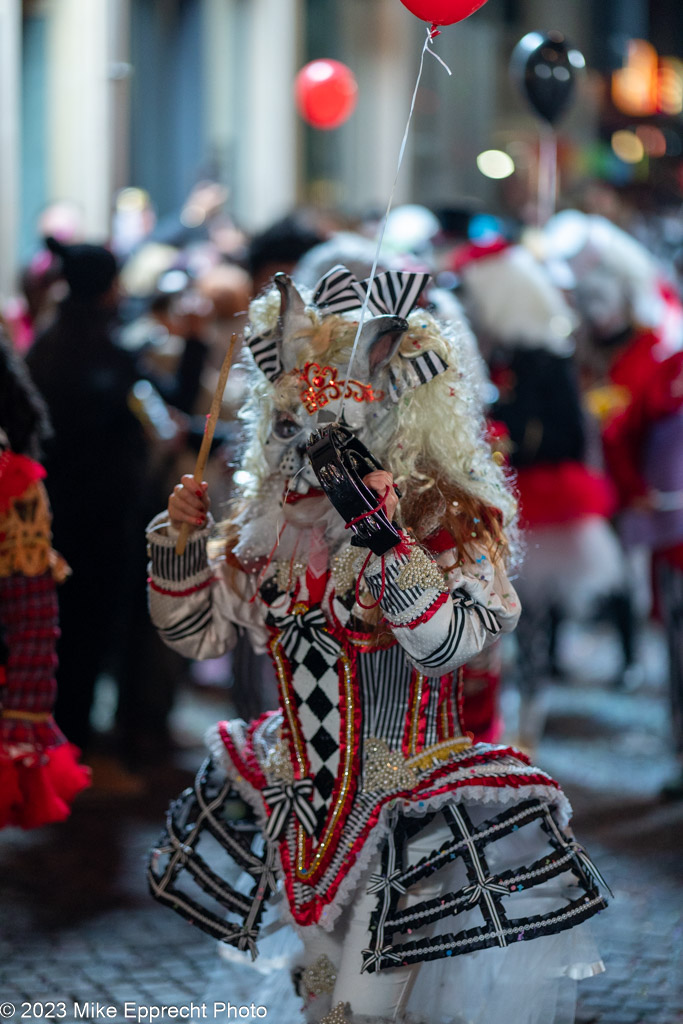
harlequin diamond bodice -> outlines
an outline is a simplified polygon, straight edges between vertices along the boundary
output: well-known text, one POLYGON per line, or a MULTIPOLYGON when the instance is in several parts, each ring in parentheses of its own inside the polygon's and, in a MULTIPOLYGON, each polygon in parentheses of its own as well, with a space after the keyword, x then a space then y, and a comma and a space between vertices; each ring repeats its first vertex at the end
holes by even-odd
POLYGON ((261 589, 267 608, 266 621, 271 631, 270 649, 278 676, 282 714, 282 737, 288 749, 294 779, 310 778, 313 783, 312 800, 317 822, 315 837, 319 840, 331 823, 340 824, 345 804, 359 790, 401 791, 413 789, 421 763, 433 764, 469 742, 462 735, 457 710, 456 682, 452 673, 439 678, 428 678, 410 665, 401 647, 394 641, 384 647, 369 643, 369 635, 354 631, 350 611, 352 598, 345 601, 333 592, 319 605, 287 598, 272 581, 261 589))

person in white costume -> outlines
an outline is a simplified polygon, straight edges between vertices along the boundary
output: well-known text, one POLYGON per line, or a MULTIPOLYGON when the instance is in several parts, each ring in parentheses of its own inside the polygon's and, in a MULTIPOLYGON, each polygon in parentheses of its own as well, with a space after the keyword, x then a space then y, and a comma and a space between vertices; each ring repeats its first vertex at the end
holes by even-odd
POLYGON ((252 722, 219 722, 207 737, 211 755, 194 784, 169 810, 166 829, 151 857, 149 879, 154 895, 221 940, 229 955, 221 990, 262 1004, 279 1024, 393 1021, 414 1024, 488 1024, 502 1014, 510 1024, 565 1024, 573 1019, 574 982, 603 968, 581 924, 606 906, 595 867, 567 829, 571 808, 556 782, 512 748, 473 743, 460 724, 459 668, 518 622, 520 604, 505 572, 517 516, 509 483, 484 438, 480 367, 465 323, 441 324, 418 305, 428 275, 387 272, 370 284, 335 266, 312 291, 301 295, 285 275, 251 305, 248 345, 256 365, 249 409, 250 439, 242 461, 243 494, 215 541, 205 485, 183 476, 164 511, 149 526, 151 615, 163 639, 190 658, 218 657, 246 630, 256 651, 269 650, 279 678, 280 708, 252 722), (354 523, 377 523, 382 507, 394 537, 384 555, 353 544, 346 523, 331 504, 305 455, 310 434, 332 424, 366 444, 381 464, 364 477, 378 504, 354 523), (176 555, 176 534, 185 522, 193 528, 185 553, 176 555), (209 853, 218 841, 223 860, 209 853))

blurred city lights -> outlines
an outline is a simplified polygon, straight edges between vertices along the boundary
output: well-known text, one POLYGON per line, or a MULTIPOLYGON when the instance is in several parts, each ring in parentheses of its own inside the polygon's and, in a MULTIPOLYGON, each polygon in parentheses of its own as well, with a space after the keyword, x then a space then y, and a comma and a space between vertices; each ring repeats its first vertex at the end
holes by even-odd
POLYGON ((628 42, 626 63, 624 67, 615 71, 612 76, 612 99, 616 107, 623 112, 635 116, 652 114, 656 109, 657 77, 657 53, 654 47, 644 40, 633 39, 628 42))
POLYGON ((666 143, 666 156, 680 156, 683 152, 683 141, 678 133, 668 128, 664 128, 663 133, 666 143))
POLYGON ((655 157, 661 157, 665 155, 667 151, 667 140, 662 130, 655 126, 651 125, 640 125, 636 130, 635 134, 642 144, 645 152, 650 156, 655 157))
POLYGON ((630 130, 625 129, 614 132, 611 138, 611 145, 613 150, 617 157, 626 163, 633 164, 639 163, 643 158, 645 154, 645 148, 643 143, 636 133, 630 130))
POLYGON ((508 177, 514 173, 515 169, 515 164, 511 157, 505 152, 498 150, 487 150, 479 154, 476 159, 477 166, 480 172, 485 176, 492 179, 503 179, 508 177))
POLYGON ((489 214, 477 214, 472 218, 468 227, 468 237, 479 244, 484 245, 488 244, 504 235, 504 229, 503 224, 499 218, 489 214))
POLYGON ((628 42, 626 64, 612 74, 611 92, 612 100, 620 111, 633 116, 649 116, 659 112, 672 116, 683 112, 683 62, 672 57, 660 58, 654 46, 645 40, 633 39, 628 42))
POLYGON ((658 70, 658 111, 671 116, 675 116, 683 111, 683 61, 673 58, 663 58, 660 63, 658 70))
POLYGON ((576 49, 570 49, 568 52, 567 57, 570 64, 577 69, 583 68, 587 65, 585 59, 582 53, 576 49))

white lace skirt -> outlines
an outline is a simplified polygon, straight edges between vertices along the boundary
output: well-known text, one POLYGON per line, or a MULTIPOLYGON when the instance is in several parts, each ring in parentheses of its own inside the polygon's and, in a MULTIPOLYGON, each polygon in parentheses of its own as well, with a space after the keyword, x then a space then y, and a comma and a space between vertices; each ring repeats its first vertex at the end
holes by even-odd
MULTIPOLYGON (((281 1024, 319 1024, 340 1004, 350 1004, 346 1017, 339 1008, 330 1018, 335 1021, 411 1024, 488 1024, 501 1019, 507 1024, 570 1024, 574 1019, 577 982, 604 970, 587 924, 503 947, 494 947, 371 973, 361 973, 363 950, 371 944, 368 923, 377 898, 367 892, 370 877, 382 870, 379 856, 361 877, 353 899, 344 909, 331 933, 316 927, 296 930, 286 919, 284 900, 268 908, 259 941, 260 957, 252 963, 245 954, 223 945, 205 1001, 265 1007, 267 1018, 281 1024), (295 975, 301 995, 296 992, 293 979, 295 975)), ((568 872, 515 896, 515 915, 521 919, 544 914, 576 896, 576 879, 568 872)), ((540 832, 519 830, 489 847, 488 864, 494 874, 505 870, 508 864, 533 861, 545 852, 540 832)), ((402 899, 405 908, 432 898, 440 892, 457 892, 467 882, 462 861, 457 860, 430 876, 402 899)), ((446 831, 437 817, 429 828, 410 841, 409 862, 415 863, 439 845, 446 831)), ((458 928, 477 927, 481 921, 481 909, 474 907, 458 915, 458 928)), ((469 816, 476 821, 491 813, 478 805, 468 807, 469 816)), ((235 1019, 235 1013, 227 1011, 216 1020, 235 1019)), ((410 938, 421 938, 420 929, 415 929, 410 938)))

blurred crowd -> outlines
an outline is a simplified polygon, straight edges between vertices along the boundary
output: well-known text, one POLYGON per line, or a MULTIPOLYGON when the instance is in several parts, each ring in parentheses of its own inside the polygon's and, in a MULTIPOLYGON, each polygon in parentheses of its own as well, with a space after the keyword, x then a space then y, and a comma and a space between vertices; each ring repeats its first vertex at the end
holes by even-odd
MULTIPOLYGON (((150 197, 140 189, 125 189, 116 199, 110 239, 86 242, 75 204, 58 203, 43 212, 36 228, 36 249, 2 315, 2 330, 47 406, 51 433, 41 442, 55 547, 72 571, 60 587, 56 721, 95 770, 95 784, 138 792, 147 766, 162 764, 179 740, 168 724, 179 687, 217 683, 245 720, 276 704, 275 682, 268 664, 241 643, 228 659, 208 666, 189 664, 162 646, 146 614, 144 525, 166 503, 168 492, 181 473, 192 472, 225 350, 234 333, 241 339, 249 303, 279 270, 311 290, 324 273, 341 262, 360 279, 371 275, 382 217, 349 218, 332 211, 298 209, 258 234, 247 235, 228 212, 228 193, 219 183, 205 182, 194 188, 177 215, 156 219, 150 197), (116 710, 106 736, 93 727, 92 708, 103 676, 115 684, 116 710)), ((683 314, 681 283, 683 242, 665 216, 630 218, 600 197, 602 205, 564 211, 534 230, 472 208, 403 206, 391 211, 384 228, 378 269, 427 270, 434 276, 426 300, 437 316, 466 320, 480 353, 491 445, 516 476, 524 552, 516 580, 524 610, 511 658, 496 648, 468 667, 465 681, 467 725, 478 738, 497 741, 506 727, 499 712, 502 674, 519 691, 518 742, 532 749, 543 728, 544 684, 562 672, 557 639, 565 621, 608 621, 619 640, 623 666, 613 685, 634 689, 643 681, 638 638, 648 619, 655 616, 668 642, 673 743, 683 757, 683 314)), ((248 380, 246 352, 230 372, 206 477, 216 509, 230 501, 242 439, 239 414, 248 380)), ((666 787, 666 797, 683 797, 683 773, 666 787)))

